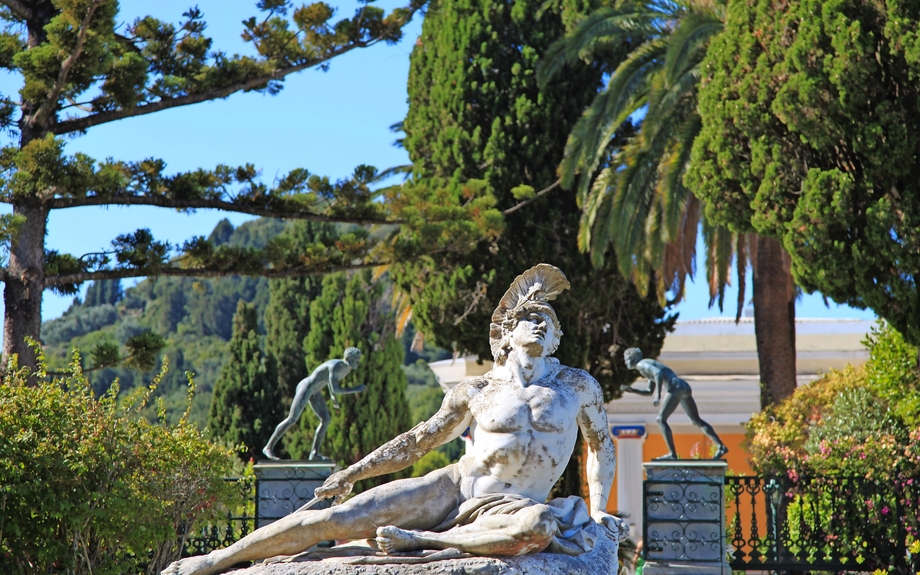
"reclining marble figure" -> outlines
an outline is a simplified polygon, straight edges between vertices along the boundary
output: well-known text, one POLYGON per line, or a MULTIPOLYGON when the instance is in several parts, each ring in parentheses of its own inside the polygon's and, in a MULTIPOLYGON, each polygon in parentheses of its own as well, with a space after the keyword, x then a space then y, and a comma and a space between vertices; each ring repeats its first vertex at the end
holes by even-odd
POLYGON ((398 480, 373 488, 328 509, 299 511, 259 529, 229 547, 204 556, 185 558, 170 565, 163 574, 216 574, 242 561, 297 554, 322 541, 373 538, 384 553, 455 548, 467 553, 486 556, 511 556, 544 551, 575 555, 591 550, 599 532, 617 541, 629 534, 626 523, 604 511, 615 468, 614 445, 608 434, 601 388, 595 379, 583 370, 563 366, 552 357, 563 335, 554 311, 548 302, 570 286, 563 273, 556 267, 541 263, 515 279, 492 316, 490 339, 495 365, 489 373, 463 381, 446 395, 441 408, 432 418, 393 439, 357 463, 330 476, 314 494, 342 501, 356 481, 405 469, 429 451, 470 429, 471 445, 460 461, 420 477, 398 480), (545 501, 572 454, 580 428, 588 446, 587 479, 590 492, 590 510, 581 498, 573 496, 545 501))

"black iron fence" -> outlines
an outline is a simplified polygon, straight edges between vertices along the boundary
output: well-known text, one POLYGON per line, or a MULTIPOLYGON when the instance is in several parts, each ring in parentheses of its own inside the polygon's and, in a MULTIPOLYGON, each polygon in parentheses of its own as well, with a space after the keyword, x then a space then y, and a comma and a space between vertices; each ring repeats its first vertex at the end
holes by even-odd
POLYGON ((223 548, 239 540, 255 530, 256 520, 256 499, 257 487, 255 477, 236 477, 224 479, 235 488, 236 496, 222 506, 217 516, 192 528, 191 532, 187 534, 184 542, 182 556, 185 557, 206 554, 213 550, 223 548))
POLYGON ((726 527, 730 566, 735 570, 869 572, 880 569, 888 573, 911 575, 920 572, 920 543, 917 539, 920 510, 920 478, 906 478, 884 482, 848 477, 776 478, 741 476, 726 478, 725 492, 727 519, 726 527))
MULTIPOLYGON (((753 476, 730 476, 725 478, 724 494, 726 542, 730 565, 733 570, 781 571, 870 572, 879 569, 898 575, 913 575, 920 572, 920 478, 904 478, 886 482, 844 477, 776 478, 753 476)), ((195 528, 186 538, 182 556, 200 555, 230 545, 255 529, 257 484, 253 478, 231 478, 240 495, 236 502, 223 508, 219 517, 195 528)))

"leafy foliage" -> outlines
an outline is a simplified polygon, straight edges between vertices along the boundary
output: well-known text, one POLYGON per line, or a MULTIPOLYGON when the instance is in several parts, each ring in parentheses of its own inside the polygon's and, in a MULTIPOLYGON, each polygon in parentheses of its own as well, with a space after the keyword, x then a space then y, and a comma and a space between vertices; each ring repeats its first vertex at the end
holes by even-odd
POLYGON ((905 344, 901 335, 886 324, 882 324, 867 341, 871 357, 864 366, 833 370, 816 381, 798 388, 792 397, 753 416, 749 424, 748 441, 753 467, 761 473, 787 474, 791 477, 815 474, 838 474, 885 480, 901 475, 908 477, 920 471, 916 443, 920 435, 920 412, 916 398, 920 383, 915 366, 916 348, 905 344))
MULTIPOLYGON (((238 274, 286 277, 328 272, 332 268, 361 266, 373 247, 360 232, 344 236, 334 245, 309 246, 295 253, 284 243, 244 249, 193 237, 178 249, 143 229, 114 238, 110 250, 80 255, 45 250, 44 237, 51 210, 90 205, 147 205, 184 210, 211 208, 267 216, 376 224, 393 219, 368 186, 377 174, 373 168, 359 165, 351 178, 335 183, 299 168, 266 185, 253 165, 224 166, 168 175, 164 162, 154 158, 137 161, 110 159, 100 162, 84 154, 66 154, 63 136, 80 133, 105 123, 226 97, 243 90, 278 94, 287 75, 314 67, 325 68, 331 59, 356 48, 400 40, 402 28, 421 6, 415 1, 390 13, 364 2, 352 16, 333 21, 334 9, 322 2, 296 7, 287 0, 257 1, 258 15, 244 20, 242 38, 252 46, 254 55, 228 55, 208 39, 203 15, 196 7, 187 11, 178 25, 147 16, 122 25, 117 1, 77 0, 66 2, 9 2, 0 13, 0 66, 21 80, 18 101, 0 94, 0 127, 20 141, 0 150, 0 202, 13 205, 13 214, 0 218, 0 247, 10 255, 0 275, 6 286, 4 355, 18 354, 24 365, 35 366, 35 358, 23 339, 40 337, 42 291, 49 288, 61 294, 74 294, 84 281, 160 275, 209 277, 238 274)), ((109 349, 100 348, 97 358, 112 357, 109 349)))
MULTIPOLYGON (((113 306, 73 305, 62 317, 45 323, 43 329, 49 365, 56 371, 64 370, 72 347, 95 351, 102 346, 116 346, 119 361, 130 353, 126 345, 128 341, 147 332, 152 332, 163 338, 165 346, 152 360, 165 353, 174 368, 164 376, 155 393, 165 401, 169 421, 176 422, 185 409, 185 371, 195 372, 198 388, 189 419, 203 429, 206 425, 213 388, 229 355, 228 343, 232 334, 232 319, 239 299, 255 305, 260 321, 269 299, 268 279, 229 277, 197 281, 192 278, 151 278, 125 290, 122 298, 113 306)), ((236 229, 218 224, 217 228, 226 231, 223 243, 234 246, 260 248, 284 229, 286 224, 280 220, 260 219, 245 223, 236 229)), ((106 361, 103 365, 111 366, 85 374, 96 392, 102 394, 118 377, 123 390, 151 384, 153 374, 133 370, 106 361)), ((152 420, 156 418, 156 412, 149 408, 144 411, 152 420)), ((101 364, 94 360, 86 368, 97 367, 101 364)))
MULTIPOLYGON (((147 564, 149 573, 157 573, 180 554, 183 538, 197 520, 206 518, 218 501, 228 502, 232 496, 222 478, 231 471, 231 452, 209 443, 185 416, 176 425, 152 424, 138 414, 166 371, 162 371, 151 388, 141 389, 126 400, 119 401, 117 384, 97 400, 82 372, 78 353, 74 353, 69 376, 33 385, 27 368, 19 369, 12 365, 0 387, 0 546, 0 565, 5 573, 64 572, 106 574, 137 573, 140 565, 147 564)), ((195 389, 189 380, 189 396, 195 389)))
POLYGON ((261 450, 266 444, 276 424, 282 419, 281 398, 277 385, 277 371, 273 358, 262 351, 262 339, 259 335, 255 307, 240 300, 233 319, 233 334, 229 343, 230 358, 223 366, 220 377, 215 384, 208 421, 208 427, 213 437, 217 438, 230 447, 241 446, 239 457, 244 462, 261 458, 261 450))
POLYGON ((920 44, 916 39, 920 16, 914 3, 875 3, 858 0, 810 0, 782 6, 768 1, 730 4, 724 33, 714 40, 703 64, 704 81, 699 104, 704 127, 695 145, 688 180, 705 204, 709 217, 732 228, 780 237, 792 260, 792 272, 798 284, 808 291, 818 290, 838 303, 871 308, 898 329, 910 343, 920 344, 920 309, 915 272, 920 268, 920 200, 916 159, 920 145, 920 84, 920 44))
POLYGON ((702 217, 699 201, 683 183, 693 142, 701 127, 696 104, 700 65, 711 37, 723 30, 724 3, 692 0, 673 2, 621 1, 594 11, 550 47, 538 71, 542 85, 579 61, 598 62, 611 70, 611 78, 573 127, 560 168, 562 186, 575 189, 583 212, 578 239, 580 248, 599 266, 612 246, 621 274, 632 278, 641 292, 654 274, 660 299, 668 289, 682 297, 686 277, 693 275, 698 226, 702 222, 706 251, 711 305, 718 299, 721 308, 732 260, 737 254, 742 285, 746 263, 744 236, 738 236, 702 217))
POLYGON ((413 162, 413 175, 405 187, 427 202, 453 206, 475 202, 484 191, 504 217, 500 236, 467 249, 430 252, 390 268, 395 285, 410 297, 413 324, 442 346, 491 358, 485 327, 498 300, 516 275, 542 261, 561 267, 572 284, 572 292, 554 302, 565 333, 558 357, 563 363, 587 369, 602 382, 608 399, 618 393, 619 385, 633 379, 616 350, 635 344, 657 354, 669 323, 654 296, 642 299, 611 265, 597 270, 577 249, 576 234, 580 212, 574 194, 558 190, 534 193, 530 200, 520 200, 534 190, 548 190, 556 179, 555 170, 572 124, 599 86, 601 71, 580 65, 541 89, 534 74, 541 55, 565 30, 565 23, 585 12, 581 2, 569 2, 534 19, 540 3, 528 0, 505 3, 488 0, 441 0, 431 4, 411 59, 408 114, 402 125, 405 145, 413 162))

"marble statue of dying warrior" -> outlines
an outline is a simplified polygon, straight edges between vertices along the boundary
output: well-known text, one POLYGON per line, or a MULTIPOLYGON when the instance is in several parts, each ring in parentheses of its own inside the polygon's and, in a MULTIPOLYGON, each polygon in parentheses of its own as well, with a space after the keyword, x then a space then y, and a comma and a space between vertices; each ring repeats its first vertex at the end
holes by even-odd
POLYGON ((344 358, 328 360, 317 367, 309 376, 298 383, 288 416, 278 424, 263 450, 264 455, 273 460, 280 460, 273 452, 274 445, 288 429, 296 424, 308 402, 320 422, 314 434, 309 460, 331 462, 332 460, 320 454, 319 450, 329 426, 331 418, 321 391, 323 386, 327 386, 335 409, 340 408, 335 395, 360 393, 365 389, 364 385, 351 388, 342 388, 339 384, 343 378, 357 368, 362 356, 361 349, 350 347, 344 351, 344 358))
POLYGON ((463 381, 446 395, 441 408, 432 418, 393 439, 357 463, 330 476, 314 494, 342 501, 358 480, 406 469, 428 452, 470 430, 471 444, 460 461, 421 477, 398 480, 373 488, 329 509, 300 511, 259 529, 229 547, 203 556, 183 559, 170 565, 163 574, 206 575, 223 571, 238 562, 299 553, 321 541, 373 538, 384 553, 429 549, 455 548, 474 555, 511 556, 544 551, 575 555, 593 549, 597 532, 619 541, 629 533, 625 522, 604 511, 615 468, 615 448, 608 434, 601 388, 594 378, 582 370, 563 366, 552 357, 562 334, 555 312, 548 302, 570 285, 556 267, 541 263, 515 279, 492 316, 490 336, 495 365, 488 374, 463 381), (572 455, 580 428, 588 446, 587 479, 590 492, 590 510, 582 499, 574 496, 545 501, 572 455))
POLYGON ((717 446, 713 459, 720 459, 729 451, 710 424, 701 419, 689 384, 677 375, 667 365, 652 359, 643 359, 641 350, 637 348, 629 348, 624 353, 624 360, 627 367, 636 370, 649 381, 647 389, 637 389, 625 384, 621 389, 626 392, 649 396, 657 391, 653 404, 655 406, 661 405, 657 420, 669 451, 666 455, 654 459, 659 460, 678 460, 671 429, 667 420, 680 404, 693 423, 717 446), (662 403, 662 393, 665 397, 662 403))

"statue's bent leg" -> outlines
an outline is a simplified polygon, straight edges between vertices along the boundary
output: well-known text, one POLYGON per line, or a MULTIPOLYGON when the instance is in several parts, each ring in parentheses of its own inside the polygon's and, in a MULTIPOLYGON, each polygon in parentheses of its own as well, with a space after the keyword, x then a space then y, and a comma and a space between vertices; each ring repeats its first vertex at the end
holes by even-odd
POLYGON ((324 398, 319 391, 310 397, 309 402, 311 408, 316 415, 320 422, 315 432, 309 457, 310 461, 330 461, 332 460, 320 454, 319 451, 327 431, 331 418, 324 398))
POLYGON ((693 424, 699 428, 714 444, 718 446, 715 456, 716 459, 720 458, 728 452, 728 448, 724 444, 718 436, 712 426, 702 419, 699 415, 698 408, 693 397, 689 394, 681 399, 681 405, 693 424))
POLYGON ((677 455, 674 443, 672 431, 667 420, 681 402, 681 398, 669 392, 663 396, 659 414, 656 420, 660 428, 669 451, 668 455, 655 459, 677 459, 677 455))
POLYGON ((213 551, 208 555, 183 559, 172 564, 163 571, 163 575, 210 575, 218 573, 242 561, 252 561, 280 555, 295 555, 322 541, 366 538, 374 536, 377 528, 383 525, 397 525, 410 529, 431 528, 441 523, 458 504, 460 498, 459 475, 454 464, 419 478, 413 478, 394 481, 364 492, 338 506, 320 510, 309 510, 287 516, 257 530, 225 549, 213 551))
POLYGON ((277 425, 272 435, 263 449, 263 453, 272 460, 278 460, 273 451, 274 446, 281 437, 288 429, 296 424, 305 408, 308 399, 306 395, 309 390, 310 379, 306 378, 298 384, 292 403, 289 415, 277 425))
POLYGON ((456 548, 464 552, 480 555, 513 556, 542 551, 550 544, 558 528, 554 515, 547 505, 537 504, 523 509, 513 514, 484 516, 467 525, 455 527, 441 533, 426 531, 410 531, 393 526, 380 527, 377 531, 377 542, 381 549, 388 553, 411 550, 456 548))

